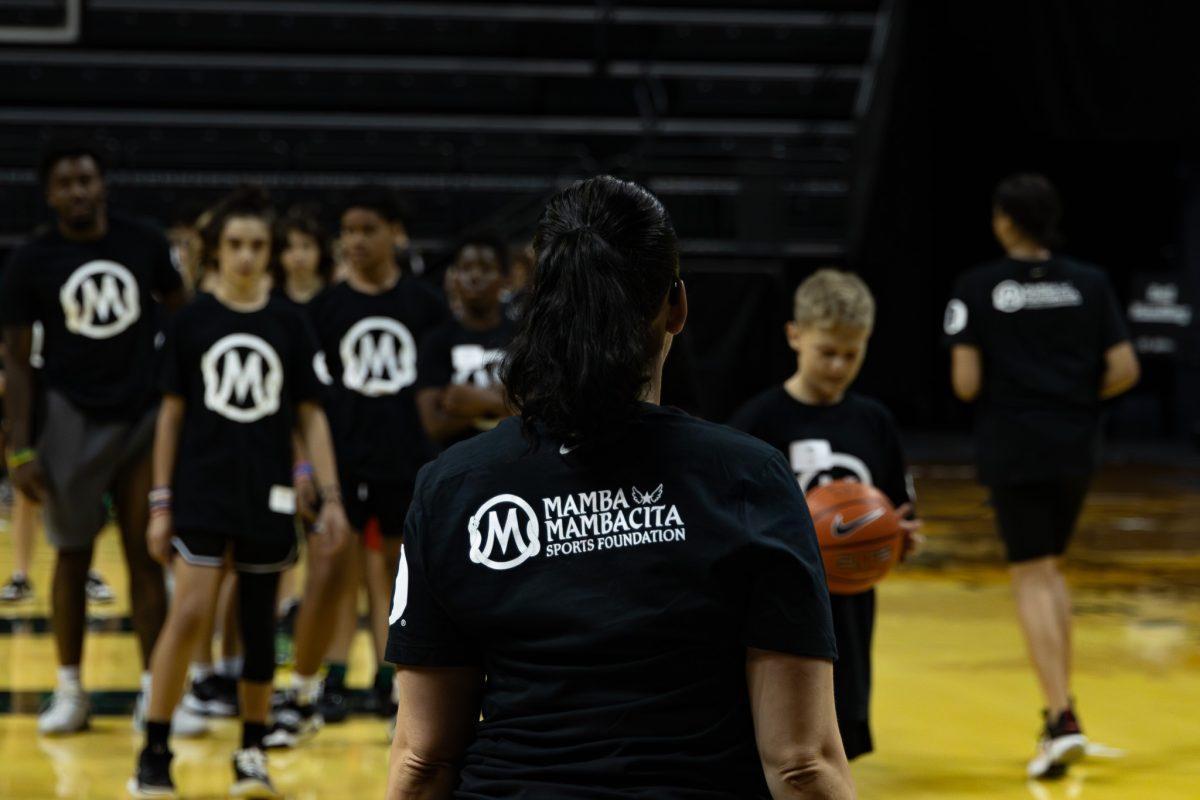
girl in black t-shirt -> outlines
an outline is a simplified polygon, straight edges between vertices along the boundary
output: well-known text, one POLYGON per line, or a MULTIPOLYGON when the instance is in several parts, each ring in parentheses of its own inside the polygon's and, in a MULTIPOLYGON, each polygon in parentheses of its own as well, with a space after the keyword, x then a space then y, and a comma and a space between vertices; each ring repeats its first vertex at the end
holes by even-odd
POLYGON ((164 395, 156 430, 148 543, 153 556, 165 564, 174 556, 175 594, 166 625, 155 646, 146 744, 128 788, 134 797, 158 797, 173 791, 168 744, 170 714, 182 694, 187 662, 202 622, 212 614, 223 572, 231 566, 238 572, 239 618, 245 659, 241 684, 243 728, 242 746, 235 754, 233 796, 275 797, 262 752, 274 670, 274 620, 278 573, 296 560, 295 497, 291 487, 293 431, 297 432, 311 455, 323 502, 317 525, 322 544, 330 550, 339 547, 346 531, 328 426, 318 400, 319 384, 314 372, 315 340, 303 315, 291 305, 268 295, 264 278, 270 251, 270 216, 263 196, 243 191, 221 204, 211 228, 218 272, 212 294, 204 294, 178 314, 167 336, 161 382, 164 395))

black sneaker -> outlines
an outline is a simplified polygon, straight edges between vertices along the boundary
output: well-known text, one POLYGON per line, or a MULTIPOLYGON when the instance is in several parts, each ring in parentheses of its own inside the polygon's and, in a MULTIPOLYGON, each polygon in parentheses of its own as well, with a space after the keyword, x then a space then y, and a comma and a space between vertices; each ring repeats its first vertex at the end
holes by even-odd
POLYGON ((238 798, 259 798, 265 800, 272 800, 283 797, 274 787, 267 771, 266 756, 262 749, 254 747, 235 751, 233 756, 234 782, 230 790, 230 796, 238 798))
POLYGON ((312 738, 325 723, 315 704, 299 704, 293 693, 289 693, 284 702, 273 710, 274 723, 264 738, 263 745, 266 749, 293 748, 312 738))
POLYGON ((239 712, 237 692, 237 681, 214 673, 200 681, 193 681, 191 688, 185 695, 182 702, 186 709, 196 714, 213 717, 237 717, 239 712))
POLYGON ((392 699, 393 685, 390 681, 385 684, 376 684, 373 688, 372 693, 375 697, 375 707, 377 716, 385 719, 394 718, 398 710, 398 704, 392 699))
POLYGON ((15 603, 32 599, 34 595, 32 585, 27 576, 14 574, 0 589, 0 602, 7 603, 15 603))
POLYGON ((177 796, 170 774, 171 752, 153 753, 147 748, 140 753, 135 775, 127 782, 127 790, 132 798, 138 799, 147 798, 176 798, 177 796))
POLYGON ((343 684, 332 684, 326 683, 323 687, 321 695, 317 703, 317 707, 324 721, 330 724, 342 723, 349 714, 350 697, 347 689, 343 684))
POLYGON ((1036 779, 1052 779, 1064 777, 1069 765, 1078 761, 1085 755, 1088 741, 1072 708, 1068 708, 1055 720, 1050 719, 1048 712, 1043 712, 1045 723, 1039 738, 1037 754, 1030 761, 1027 767, 1027 776, 1036 779))

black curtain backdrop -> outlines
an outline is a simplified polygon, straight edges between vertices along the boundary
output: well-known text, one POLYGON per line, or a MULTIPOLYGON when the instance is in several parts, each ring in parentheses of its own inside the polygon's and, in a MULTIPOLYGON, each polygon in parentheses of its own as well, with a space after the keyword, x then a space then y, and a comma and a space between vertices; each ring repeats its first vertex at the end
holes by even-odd
POLYGON ((1043 171, 1060 187, 1065 207, 1063 252, 1095 262, 1108 271, 1120 297, 1126 297, 1134 274, 1179 267, 1185 168, 1200 133, 1200 60, 1188 3, 1071 2, 1051 0, 914 0, 906 3, 893 101, 887 118, 874 193, 866 199, 865 222, 853 267, 864 275, 879 298, 879 322, 860 387, 886 401, 908 427, 962 428, 969 414, 949 394, 947 355, 939 346, 942 311, 955 276, 972 265, 1000 255, 990 233, 990 192, 997 181, 1014 171, 1043 171))

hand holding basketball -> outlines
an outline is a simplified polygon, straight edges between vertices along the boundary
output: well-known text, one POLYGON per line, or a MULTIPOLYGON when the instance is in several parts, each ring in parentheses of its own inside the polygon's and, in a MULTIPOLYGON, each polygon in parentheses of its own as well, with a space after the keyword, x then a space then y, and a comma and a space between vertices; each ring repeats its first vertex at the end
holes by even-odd
POLYGON ((807 500, 819 541, 829 589, 833 594, 855 594, 867 591, 880 581, 901 557, 908 532, 900 515, 885 495, 874 487, 852 481, 836 481, 808 491, 807 500))

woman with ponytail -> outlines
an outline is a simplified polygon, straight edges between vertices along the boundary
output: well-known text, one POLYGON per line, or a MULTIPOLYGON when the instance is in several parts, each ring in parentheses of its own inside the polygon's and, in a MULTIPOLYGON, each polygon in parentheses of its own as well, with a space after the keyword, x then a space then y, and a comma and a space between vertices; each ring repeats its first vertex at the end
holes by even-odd
POLYGON ((603 176, 573 184, 550 200, 535 235, 536 268, 505 366, 504 382, 518 416, 448 450, 419 473, 395 587, 387 655, 399 668, 400 700, 388 798, 755 798, 850 798, 853 790, 834 715, 831 664, 835 651, 826 587, 815 537, 802 495, 783 456, 755 439, 658 405, 663 364, 687 317, 687 293, 679 277, 677 239, 666 211, 656 198, 639 185, 603 176))

